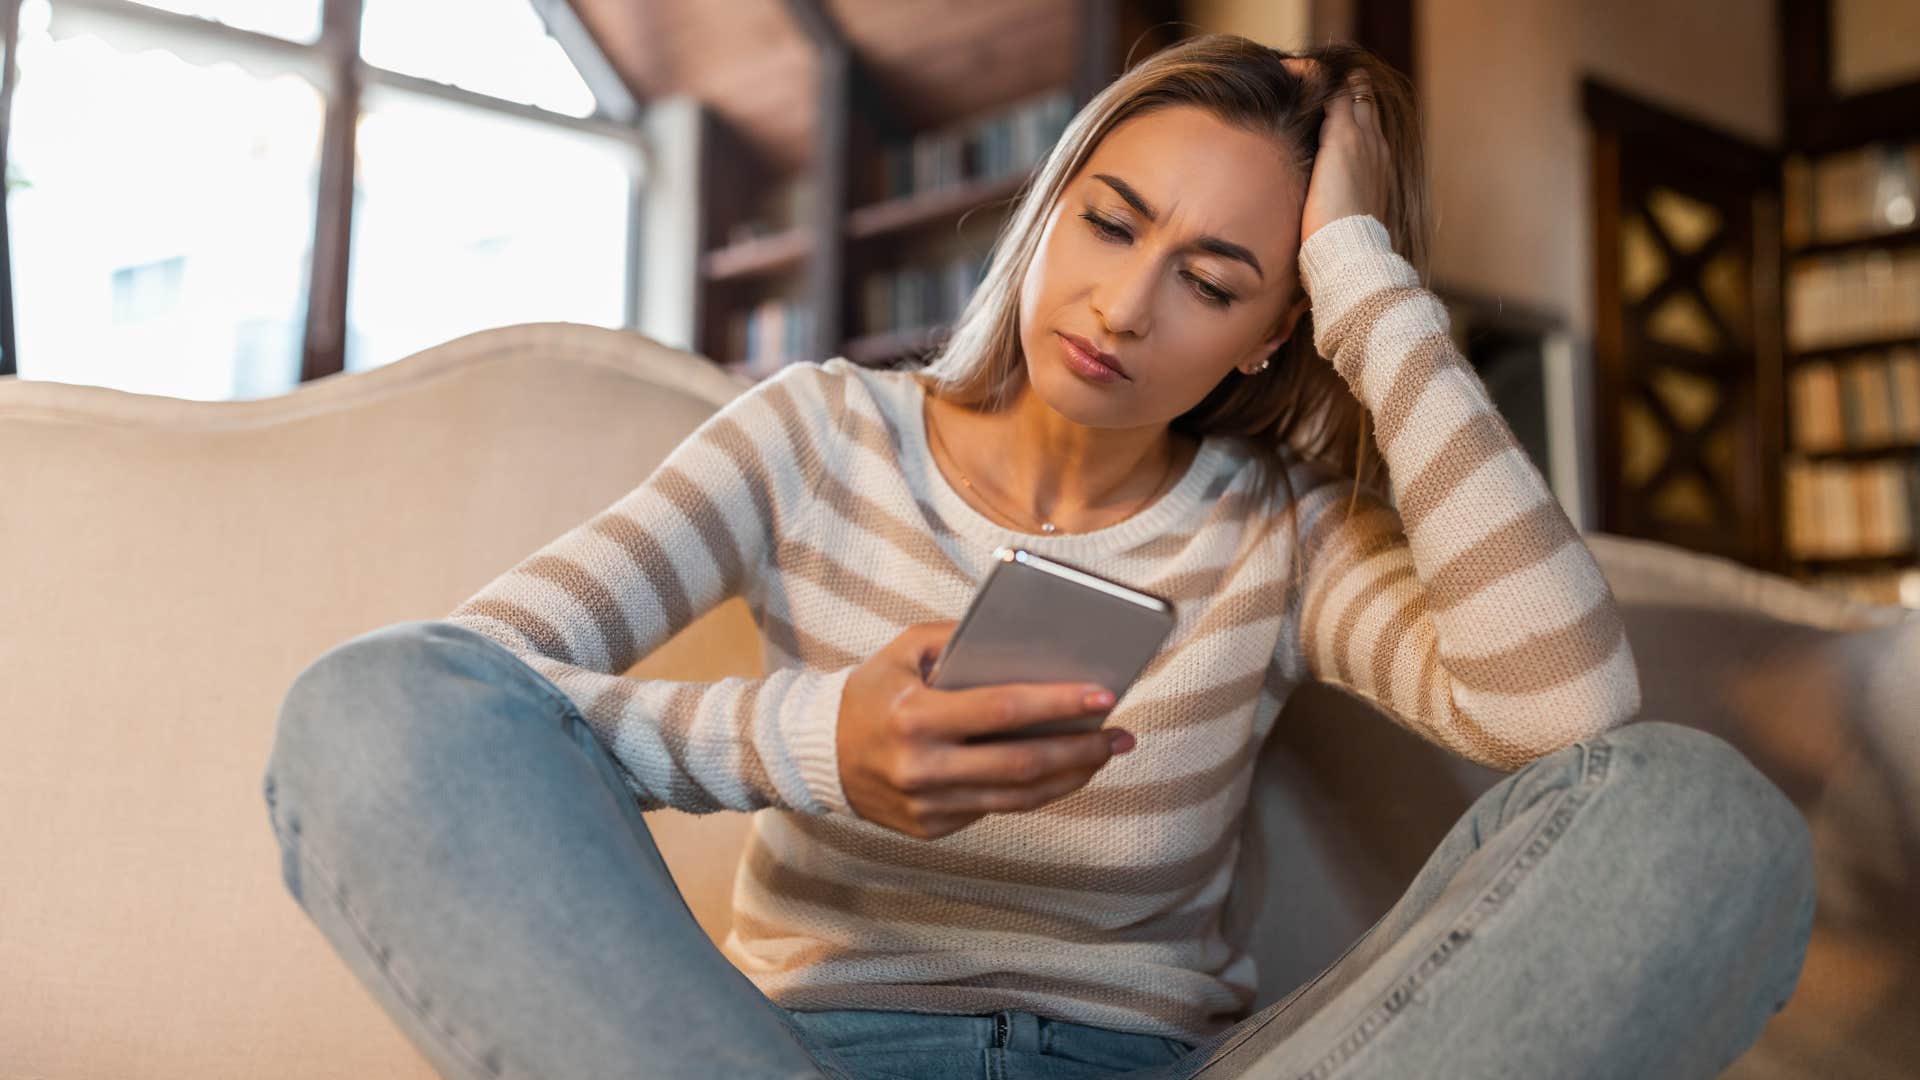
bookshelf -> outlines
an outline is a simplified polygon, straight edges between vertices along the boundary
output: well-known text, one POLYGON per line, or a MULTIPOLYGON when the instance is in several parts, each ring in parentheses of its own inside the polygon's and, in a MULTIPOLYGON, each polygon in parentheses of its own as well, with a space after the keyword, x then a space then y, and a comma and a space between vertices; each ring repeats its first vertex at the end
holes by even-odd
POLYGON ((758 147, 714 113, 703 113, 699 173, 702 191, 694 349, 747 379, 763 379, 794 360, 844 356, 856 362, 886 367, 917 358, 941 342, 985 271, 988 255, 1017 198, 1077 110, 1122 69, 1121 41, 1140 57, 1171 43, 1182 30, 1164 3, 1107 1, 1074 3, 1059 35, 1071 51, 1055 70, 1001 72, 990 86, 968 85, 970 108, 956 112, 929 92, 916 99, 868 68, 824 7, 804 6, 819 68, 828 73, 816 86, 795 87, 796 99, 813 98, 819 113, 811 160, 797 169, 774 164, 779 155, 758 147))
POLYGON ((1782 516, 1783 550, 1792 574, 1864 600, 1920 607, 1920 215, 1920 138, 1880 140, 1785 155, 1782 171, 1786 359, 1782 516))
MULTIPOLYGON (((994 236, 1041 158, 1062 133, 1075 108, 1070 91, 1060 86, 965 120, 880 142, 870 160, 858 163, 852 186, 858 201, 845 213, 839 241, 846 249, 842 334, 830 354, 884 367, 917 354, 939 342, 983 273, 994 236)), ((769 200, 730 227, 721 245, 704 251, 701 269, 713 315, 707 322, 710 346, 702 351, 732 371, 752 379, 765 378, 793 359, 816 356, 817 310, 805 286, 816 241, 810 222, 812 178, 797 175, 773 183, 769 200)))

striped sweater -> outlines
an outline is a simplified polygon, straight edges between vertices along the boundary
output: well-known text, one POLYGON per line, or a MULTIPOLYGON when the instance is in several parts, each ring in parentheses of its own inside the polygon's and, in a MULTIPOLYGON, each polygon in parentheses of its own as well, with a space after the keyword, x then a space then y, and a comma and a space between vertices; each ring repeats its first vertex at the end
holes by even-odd
POLYGON ((983 516, 950 486, 928 453, 922 386, 911 371, 868 370, 842 358, 793 364, 743 392, 700 425, 636 488, 489 583, 446 618, 503 643, 568 695, 619 764, 643 808, 755 811, 733 892, 734 921, 721 951, 773 1001, 790 1009, 881 1009, 976 1015, 1014 1007, 1077 1022, 1198 1042, 1247 1015, 1258 985, 1252 956, 1221 929, 1255 757, 1290 692, 1305 679, 1331 680, 1379 704, 1398 724, 1451 751, 1504 771, 1625 721, 1640 707, 1636 671, 1611 592, 1595 561, 1452 343, 1445 310, 1369 215, 1326 224, 1301 247, 1300 269, 1313 304, 1315 343, 1374 415, 1392 501, 1367 488, 1350 510, 1351 483, 1312 463, 1293 461, 1304 575, 1289 580, 1293 535, 1282 515, 1251 512, 1251 448, 1239 438, 1209 436, 1175 487, 1121 523, 1068 536, 1015 532, 983 516), (839 697, 848 674, 912 623, 959 618, 1004 542, 1089 568, 1174 601, 1177 627, 1108 719, 1138 739, 1083 787, 1035 811, 992 814, 935 841, 914 839, 854 815, 838 780, 835 734, 839 697), (762 634, 766 676, 703 682, 631 679, 621 674, 702 613, 734 595, 745 598, 762 634))

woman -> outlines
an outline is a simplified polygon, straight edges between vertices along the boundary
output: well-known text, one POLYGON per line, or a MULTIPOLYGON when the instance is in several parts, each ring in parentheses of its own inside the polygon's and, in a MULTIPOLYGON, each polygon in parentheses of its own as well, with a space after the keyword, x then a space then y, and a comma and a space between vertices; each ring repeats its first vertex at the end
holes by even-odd
POLYGON ((1419 283, 1427 226, 1418 131, 1406 80, 1360 49, 1329 45, 1292 58, 1236 36, 1208 36, 1166 50, 1127 73, 1081 111, 1031 183, 949 343, 924 370, 875 371, 838 359, 793 365, 718 411, 628 496, 521 562, 445 618, 387 626, 336 647, 300 674, 284 703, 266 786, 290 887, 369 990, 446 1076, 1283 1076, 1711 1076, 1748 1045, 1795 985, 1813 909, 1807 829, 1789 802, 1726 743, 1671 723, 1639 722, 1636 669, 1606 580, 1447 336, 1445 310, 1419 283), (1370 697, 1414 733, 1508 771, 1456 824, 1399 903, 1322 975, 1256 1016, 1252 957, 1220 930, 1254 758, 1293 686, 1317 677, 1370 697), (1180 624, 1123 701, 1071 683, 934 691, 922 680, 1000 543, 1015 543, 1173 598, 1180 624), (758 812, 735 886, 733 931, 716 952, 678 895, 641 814, 656 807, 758 812), (768 676, 682 684, 619 675, 683 626, 730 595, 745 596, 764 634, 768 676), (975 744, 967 736, 1087 713, 1107 715, 1097 732, 975 744), (1388 499, 1365 481, 1370 440, 1385 458, 1388 499))

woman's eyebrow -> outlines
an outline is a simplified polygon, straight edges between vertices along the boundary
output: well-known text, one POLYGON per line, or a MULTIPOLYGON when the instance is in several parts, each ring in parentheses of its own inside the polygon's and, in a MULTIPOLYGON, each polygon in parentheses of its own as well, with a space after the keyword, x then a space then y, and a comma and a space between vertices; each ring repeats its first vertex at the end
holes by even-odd
MULTIPOLYGON (((1214 236, 1204 236, 1186 246, 1191 249, 1201 250, 1243 262, 1252 267, 1264 283, 1264 272, 1256 256, 1248 248, 1214 236)), ((1133 187, 1118 177, 1103 173, 1093 174, 1093 178, 1106 183, 1137 211, 1150 222, 1158 221, 1154 210, 1133 187)))

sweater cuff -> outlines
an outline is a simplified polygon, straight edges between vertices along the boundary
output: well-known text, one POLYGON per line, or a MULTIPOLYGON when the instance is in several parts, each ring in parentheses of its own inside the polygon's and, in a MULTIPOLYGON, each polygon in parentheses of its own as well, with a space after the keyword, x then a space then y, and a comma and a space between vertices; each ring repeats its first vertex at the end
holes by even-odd
POLYGON ((828 672, 809 672, 782 706, 780 723, 787 754, 804 786, 806 800, 794 800, 796 809, 813 815, 853 814, 841 783, 837 751, 837 730, 839 709, 846 682, 854 669, 850 667, 828 672))
POLYGON ((1321 226, 1301 245, 1299 261, 1302 284, 1311 299, 1316 350, 1330 358, 1339 342, 1330 340, 1330 334, 1349 310, 1364 297, 1384 287, 1419 285, 1418 276, 1411 265, 1394 250, 1386 227, 1370 214, 1353 214, 1321 226))

